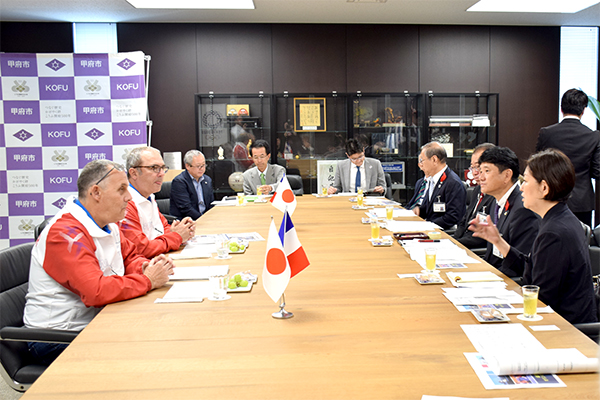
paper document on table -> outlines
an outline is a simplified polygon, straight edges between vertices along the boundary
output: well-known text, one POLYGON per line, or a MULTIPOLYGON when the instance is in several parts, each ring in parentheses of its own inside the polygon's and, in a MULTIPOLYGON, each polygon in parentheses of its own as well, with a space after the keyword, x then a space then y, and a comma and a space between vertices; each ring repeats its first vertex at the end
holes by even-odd
POLYGON ((506 352, 516 353, 521 352, 533 352, 547 350, 521 323, 512 323, 501 325, 461 325, 461 327, 477 351, 482 354, 492 354, 506 352))
POLYGON ((442 288, 444 296, 455 305, 470 305, 493 304, 523 304, 523 299, 521 295, 511 290, 510 291, 503 288, 490 288, 487 287, 483 288, 442 288))
MULTIPOLYGON (((550 307, 552 306, 547 306, 545 307, 537 307, 536 311, 538 314, 543 313, 554 313, 554 310, 550 307)), ((505 311, 505 314, 523 314, 524 312, 524 308, 522 307, 520 308, 513 308, 510 310, 505 311)))
MULTIPOLYGON (((415 217, 415 215, 411 210, 403 209, 398 207, 394 207, 393 213, 393 217, 395 218, 404 217, 415 217)), ((386 209, 384 208, 376 208, 365 214, 369 215, 373 215, 381 219, 386 218, 386 209)))
POLYGON ((234 239, 248 242, 257 241, 264 241, 265 239, 257 232, 249 232, 247 233, 241 233, 223 234, 227 241, 228 240, 234 239))
POLYGON ((441 229, 439 226, 431 222, 425 221, 388 221, 384 224, 386 229, 392 232, 421 232, 430 230, 441 229))
MULTIPOLYGON (((364 203, 365 205, 378 206, 385 206, 390 205, 399 206, 400 204, 392 200, 390 200, 384 197, 376 197, 368 196, 364 198, 364 203)), ((385 211, 383 216, 384 218, 385 216, 385 211)), ((411 216, 414 216, 414 212, 413 215, 411 216)))
POLYGON ((220 207, 225 206, 236 206, 238 205, 238 201, 235 197, 231 199, 227 198, 223 198, 222 200, 218 201, 214 201, 210 204, 212 205, 220 207))
POLYGON ((577 349, 573 348, 565 349, 544 349, 543 351, 507 352, 483 353, 483 354, 491 369, 495 374, 500 375, 529 374, 564 373, 579 373, 598 372, 599 365, 598 358, 588 358, 577 349))
POLYGON ((200 282, 175 282, 162 299, 156 299, 154 303, 192 302, 200 302, 204 300, 202 299, 209 296, 213 293, 209 281, 204 281, 200 282))
POLYGON ((470 283, 497 282, 504 282, 503 278, 502 278, 490 271, 478 271, 476 272, 447 272, 446 274, 449 279, 454 286, 460 286, 461 284, 470 283))
POLYGON ((208 280, 210 276, 217 275, 223 275, 228 274, 229 270, 229 265, 214 265, 212 266, 205 266, 183 267, 177 267, 173 269, 174 275, 169 276, 169 280, 208 280))
POLYGON ((423 268, 425 268, 425 250, 431 248, 436 248, 436 264, 450 264, 473 263, 478 263, 481 262, 468 256, 466 250, 461 248, 455 244, 449 239, 442 239, 436 242, 431 242, 416 240, 412 240, 402 241, 402 245, 409 255, 411 259, 415 261, 423 268))
POLYGON ((216 246, 213 244, 202 244, 200 245, 192 243, 188 243, 180 253, 176 254, 172 254, 168 255, 174 260, 181 259, 210 258, 212 253, 216 253, 216 246))
POLYGON ((482 354, 474 353, 464 353, 464 355, 483 385, 485 389, 516 389, 562 387, 567 387, 558 376, 553 374, 517 375, 496 375, 490 368, 488 362, 482 354))

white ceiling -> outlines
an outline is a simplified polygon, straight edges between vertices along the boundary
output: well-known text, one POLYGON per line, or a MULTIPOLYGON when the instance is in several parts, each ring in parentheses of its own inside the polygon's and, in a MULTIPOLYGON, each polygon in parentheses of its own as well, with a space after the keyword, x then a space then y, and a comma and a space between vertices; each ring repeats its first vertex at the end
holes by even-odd
POLYGON ((92 22, 166 22, 189 23, 199 22, 214 23, 321 23, 438 24, 501 25, 600 26, 600 4, 574 14, 529 13, 468 13, 464 11, 478 0, 388 0, 384 3, 370 2, 357 3, 344 0, 254 0, 256 10, 139 10, 134 8, 125 0, 0 0, 0 21, 92 22))

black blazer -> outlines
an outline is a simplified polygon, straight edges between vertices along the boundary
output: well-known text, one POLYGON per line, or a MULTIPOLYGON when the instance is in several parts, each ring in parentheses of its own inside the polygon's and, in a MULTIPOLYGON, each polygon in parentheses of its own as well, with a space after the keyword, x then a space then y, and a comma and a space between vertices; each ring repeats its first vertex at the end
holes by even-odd
POLYGON ((524 265, 523 284, 531 284, 540 286, 539 298, 572 324, 579 323, 596 322, 598 318, 596 310, 596 303, 591 276, 592 274, 588 246, 580 221, 575 217, 565 204, 559 203, 548 211, 541 222, 539 231, 531 250, 531 255, 524 254, 516 249, 511 248, 506 258, 507 263, 524 265))
POLYGON ((468 229, 470 221, 474 218, 476 214, 485 210, 485 214, 491 214, 495 200, 493 196, 482 194, 480 186, 475 186, 472 191, 470 197, 470 201, 465 214, 459 223, 457 224, 457 228, 453 236, 458 241, 466 247, 470 249, 481 248, 486 248, 487 244, 487 241, 481 238, 473 237, 473 232, 468 229), (478 205, 479 196, 484 196, 478 205))
POLYGON ((600 135, 599 131, 593 131, 581 123, 579 119, 567 118, 560 123, 545 127, 540 130, 536 147, 536 152, 549 148, 555 148, 565 153, 570 159, 574 166, 576 174, 576 183, 567 204, 573 212, 587 212, 593 210, 595 206, 595 198, 591 178, 600 179, 600 135))
MULTIPOLYGON (((448 229, 458 223, 465 214, 466 194, 466 189, 457 174, 453 172, 450 168, 447 168, 436 185, 430 200, 426 197, 420 208, 420 217, 428 221, 435 223, 444 229, 448 229), (438 201, 438 196, 440 202, 446 203, 446 212, 434 212, 433 208, 433 204, 438 201)), ((407 208, 411 206, 417 200, 418 190, 421 186, 424 178, 420 178, 415 185, 416 190, 413 197, 408 204, 407 208)))
MULTIPOLYGON (((187 170, 185 170, 174 178, 172 182, 170 200, 170 214, 180 219, 189 216, 196 221, 201 215, 197 205, 198 203, 198 198, 196 190, 194 186, 193 181, 187 170)), ((213 207, 214 195, 212 185, 212 179, 205 174, 202 183, 202 188, 204 203, 206 207, 205 212, 213 207)))
MULTIPOLYGON (((520 253, 528 254, 538 233, 540 219, 538 215, 523 206, 521 193, 518 186, 517 186, 510 195, 500 216, 496 224, 501 235, 508 243, 511 247, 515 247, 520 253)), ((505 259, 497 257, 493 254, 493 245, 488 243, 484 259, 509 277, 519 277, 523 275, 523 265, 512 264, 505 259)), ((492 215, 493 211, 488 214, 492 215)))

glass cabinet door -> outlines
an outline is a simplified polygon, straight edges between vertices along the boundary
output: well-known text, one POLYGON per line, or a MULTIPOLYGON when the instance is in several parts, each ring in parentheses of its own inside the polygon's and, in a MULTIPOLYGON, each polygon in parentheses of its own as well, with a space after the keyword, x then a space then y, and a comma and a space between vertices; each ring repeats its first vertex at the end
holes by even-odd
POLYGON ((206 174, 212 178, 216 200, 244 189, 239 188, 241 182, 239 174, 231 175, 237 172, 242 173, 254 164, 248 154, 248 147, 250 143, 258 139, 263 139, 271 143, 271 96, 260 93, 256 95, 239 94, 202 94, 196 95, 197 135, 198 148, 205 156, 207 165, 206 174))
POLYGON ((362 93, 358 92, 351 97, 352 122, 353 137, 362 142, 365 148, 365 156, 380 159, 385 172, 390 174, 392 181, 392 192, 394 199, 405 203, 411 197, 414 190, 414 185, 419 176, 419 170, 417 164, 420 148, 424 143, 425 136, 422 127, 423 113, 422 94, 400 93, 384 94, 362 93))

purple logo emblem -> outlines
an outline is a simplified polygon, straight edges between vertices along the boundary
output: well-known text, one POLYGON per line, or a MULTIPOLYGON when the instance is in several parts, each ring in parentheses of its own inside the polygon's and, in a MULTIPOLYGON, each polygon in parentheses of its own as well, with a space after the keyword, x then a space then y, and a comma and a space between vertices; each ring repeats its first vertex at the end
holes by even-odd
POLYGON ((53 205, 59 209, 61 209, 65 206, 67 201, 63 198, 62 197, 60 198, 51 204, 53 205))
POLYGON ((118 63, 117 65, 126 70, 127 70, 134 66, 136 63, 126 58, 125 59, 118 63))
POLYGON ((12 135, 16 138, 24 142, 33 136, 33 134, 32 134, 27 131, 23 129, 12 135))
POLYGON ((94 140, 96 140, 105 135, 104 133, 99 130, 95 128, 94 128, 91 130, 84 134, 94 140))
POLYGON ((54 59, 44 65, 55 71, 57 71, 65 66, 67 64, 62 63, 61 61, 57 59, 54 59))

